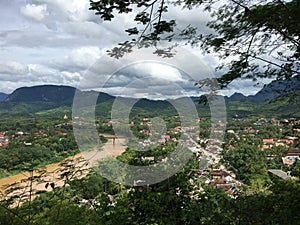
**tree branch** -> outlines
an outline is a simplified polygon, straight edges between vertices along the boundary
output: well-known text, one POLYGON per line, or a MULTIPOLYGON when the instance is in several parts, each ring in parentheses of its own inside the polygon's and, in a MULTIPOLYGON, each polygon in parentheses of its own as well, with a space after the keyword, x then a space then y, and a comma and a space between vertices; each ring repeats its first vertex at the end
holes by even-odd
MULTIPOLYGON (((164 4, 164 0, 161 0, 161 4, 159 12, 158 21, 157 25, 159 28, 160 22, 161 24, 161 20, 164 4)), ((158 28, 156 31, 156 39, 158 35, 158 28)))
POLYGON ((154 6, 154 3, 158 1, 157 0, 155 1, 151 4, 151 8, 150 12, 149 21, 143 31, 138 40, 138 42, 140 42, 143 36, 147 30, 148 28, 152 23, 152 18, 154 6))
POLYGON ((281 65, 278 64, 268 60, 262 58, 257 56, 252 55, 248 56, 256 59, 259 60, 261 60, 262 61, 278 67, 284 70, 286 70, 290 72, 297 73, 295 74, 300 74, 300 72, 295 70, 289 69, 286 68, 281 65))
MULTIPOLYGON (((300 42, 299 42, 293 38, 291 37, 287 34, 279 29, 278 29, 270 23, 268 24, 270 27, 270 28, 274 29, 276 31, 284 37, 292 42, 294 45, 299 46, 300 46, 300 42)), ((231 1, 238 5, 239 6, 245 9, 245 11, 246 11, 255 17, 257 16, 250 8, 240 3, 235 0, 229 0, 231 1)))
POLYGON ((246 60, 248 63, 248 57, 250 56, 249 53, 255 37, 258 32, 260 28, 261 27, 258 27, 253 34, 249 43, 246 53, 246 60))

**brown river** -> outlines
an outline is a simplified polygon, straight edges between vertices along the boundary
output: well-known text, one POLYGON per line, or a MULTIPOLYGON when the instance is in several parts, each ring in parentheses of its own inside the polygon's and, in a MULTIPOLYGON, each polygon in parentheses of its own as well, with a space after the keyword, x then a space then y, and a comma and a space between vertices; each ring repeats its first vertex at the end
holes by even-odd
POLYGON ((48 184, 53 184, 57 187, 61 187, 66 184, 65 180, 68 179, 80 178, 86 176, 88 172, 88 169, 92 167, 94 163, 107 157, 116 156, 121 155, 125 150, 127 146, 126 145, 127 140, 124 138, 120 138, 114 139, 113 136, 105 134, 105 138, 109 138, 108 142, 98 147, 85 151, 73 156, 71 156, 59 162, 50 164, 46 166, 31 172, 25 172, 5 178, 0 179, 0 201, 10 196, 18 196, 19 200, 18 204, 29 198, 31 190, 34 192, 39 191, 50 191, 53 189, 48 184), (62 178, 63 172, 70 172, 67 177, 62 178), (12 190, 12 188, 17 188, 16 190, 12 190), (34 177, 34 179, 30 178, 34 177))

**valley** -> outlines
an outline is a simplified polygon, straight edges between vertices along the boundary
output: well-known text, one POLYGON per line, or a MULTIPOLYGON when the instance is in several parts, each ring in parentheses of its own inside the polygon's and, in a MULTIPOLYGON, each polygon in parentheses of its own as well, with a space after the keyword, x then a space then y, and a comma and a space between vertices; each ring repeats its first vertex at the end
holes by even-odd
MULTIPOLYGON (((35 195, 30 196, 30 189, 35 191, 35 193, 41 193, 52 190, 55 188, 63 187, 66 183, 67 180, 79 179, 84 177, 93 169, 91 165, 97 161, 109 157, 115 157, 121 155, 125 151, 126 147, 123 143, 127 141, 121 138, 114 142, 112 140, 91 149, 66 158, 59 162, 49 164, 43 167, 29 171, 25 171, 19 174, 0 179, 0 201, 2 201, 13 196, 17 196, 17 198, 13 204, 15 206, 21 204, 30 198, 32 199, 37 196, 35 195), (65 173, 70 167, 72 169, 66 177, 65 173), (12 188, 17 190, 13 191, 9 191, 9 195, 5 193, 12 188), (36 178, 34 180, 30 179, 34 177, 36 178)), ((108 133, 105 137, 111 137, 108 133)))
MULTIPOLYGON (((71 215, 75 214, 86 222, 95 218, 95 224, 110 221, 118 223, 125 219, 130 221, 129 211, 135 220, 142 220, 141 214, 148 214, 147 219, 167 224, 174 220, 182 221, 181 213, 186 216, 185 220, 192 224, 200 218, 216 222, 219 215, 227 215, 233 223, 239 220, 249 220, 248 211, 256 212, 259 219, 251 221, 281 221, 282 214, 275 210, 279 207, 283 210, 297 209, 298 204, 290 200, 298 197, 299 189, 300 164, 299 156, 300 140, 300 124, 297 83, 296 87, 285 93, 271 97, 262 90, 256 97, 237 94, 224 98, 226 106, 226 120, 212 121, 209 104, 197 104, 198 98, 191 97, 195 102, 198 118, 178 114, 175 107, 166 100, 157 100, 141 99, 133 106, 126 125, 122 119, 111 118, 111 109, 116 97, 100 92, 95 109, 95 116, 91 121, 84 117, 90 111, 81 111, 82 117, 72 117, 72 100, 75 89, 71 87, 55 86, 39 86, 17 90, 0 103, 0 174, 1 200, 0 215, 7 221, 10 215, 5 209, 18 213, 14 223, 21 218, 30 219, 34 225, 44 221, 55 221, 59 212, 69 210, 71 215), (154 168, 149 177, 144 177, 143 167, 156 167, 173 166, 174 170, 168 178, 150 185, 146 181, 162 176, 154 168), (131 185, 115 182, 96 173, 91 167, 104 170, 115 180, 128 180, 131 185), (132 174, 126 173, 128 168, 115 163, 111 156, 126 165, 135 166, 137 170, 132 174), (96 145, 92 133, 84 133, 84 128, 90 124, 97 133, 96 145), (184 152, 189 152, 191 158, 182 166, 177 169, 176 164, 186 157, 184 152), (88 143, 84 147, 87 151, 81 151, 79 143, 88 143), (178 150, 182 155, 173 155, 174 149, 178 150), (154 217, 149 216, 148 209, 153 210, 154 217), (267 207, 272 207, 268 212, 260 213, 267 207), (115 140, 115 130, 119 136, 115 140), (133 136, 127 137, 129 130, 133 136), (81 130, 77 135, 74 129, 81 130), (285 201, 279 201, 284 195, 285 201)), ((63 214, 58 218, 63 221, 69 219, 68 214, 63 214)), ((87 97, 96 93, 87 92, 83 94, 87 97)), ((270 90, 270 85, 264 89, 270 90)))

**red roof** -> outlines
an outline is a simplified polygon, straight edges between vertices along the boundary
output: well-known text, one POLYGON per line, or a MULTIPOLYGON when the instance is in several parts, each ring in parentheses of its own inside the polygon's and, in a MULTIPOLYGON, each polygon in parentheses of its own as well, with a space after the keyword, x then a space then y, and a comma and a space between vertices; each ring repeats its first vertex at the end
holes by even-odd
POLYGON ((272 138, 270 139, 263 139, 263 143, 274 143, 274 139, 272 138))
POLYGON ((300 149, 298 148, 294 148, 290 149, 287 151, 285 153, 286 156, 300 156, 300 149))

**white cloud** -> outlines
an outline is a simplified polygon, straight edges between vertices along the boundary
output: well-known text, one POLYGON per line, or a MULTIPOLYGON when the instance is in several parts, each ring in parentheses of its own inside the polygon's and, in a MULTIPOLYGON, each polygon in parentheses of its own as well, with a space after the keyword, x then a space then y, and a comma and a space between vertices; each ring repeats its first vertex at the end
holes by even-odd
POLYGON ((131 71, 131 73, 137 74, 137 76, 144 77, 148 76, 154 79, 162 80, 166 81, 175 82, 179 81, 181 82, 185 81, 182 77, 182 76, 178 69, 175 68, 171 66, 160 63, 152 62, 143 62, 145 63, 140 63, 132 66, 131 71))
POLYGON ((90 5, 88 0, 35 0, 31 0, 36 4, 44 4, 48 6, 48 9, 51 19, 62 21, 68 20, 69 21, 92 21, 99 20, 99 17, 95 16, 93 11, 89 10, 90 5))
POLYGON ((89 6, 89 1, 85 0, 77 0, 69 1, 62 0, 58 1, 60 6, 62 6, 63 10, 68 13, 69 17, 70 20, 75 21, 89 21, 94 19, 97 18, 92 11, 89 10, 90 4, 89 6))
POLYGON ((73 85, 79 82, 81 77, 81 74, 78 72, 71 73, 71 72, 66 71, 62 71, 61 74, 63 75, 64 79, 64 80, 73 85))
POLYGON ((25 16, 31 19, 33 19, 37 21, 41 21, 48 15, 47 8, 47 7, 44 3, 43 5, 27 4, 27 5, 21 8, 21 13, 25 16))
POLYGON ((169 11, 166 16, 168 19, 172 19, 176 18, 179 30, 180 29, 182 29, 189 25, 193 25, 192 26, 197 28, 199 32, 207 33, 208 31, 212 31, 207 27, 206 26, 207 22, 211 19, 211 17, 208 12, 203 12, 203 7, 199 7, 191 9, 183 9, 179 7, 171 6, 170 5, 169 10, 169 11))
POLYGON ((84 47, 78 48, 72 51, 70 57, 69 55, 70 60, 76 64, 77 65, 82 67, 86 67, 89 66, 96 61, 100 57, 101 53, 100 49, 98 47, 92 46, 87 46, 89 47, 84 47))
MULTIPOLYGON (((56 27, 58 27, 65 32, 70 35, 75 36, 81 37, 84 39, 96 38, 99 40, 101 40, 108 36, 108 35, 105 34, 109 32, 105 30, 97 24, 93 22, 87 21, 83 21, 81 22, 70 22, 60 23, 58 26, 56 23, 56 27)), ((113 40, 109 39, 108 41, 110 42, 113 40)))
POLYGON ((62 57, 58 57, 51 62, 50 64, 55 67, 56 67, 61 70, 68 70, 72 71, 77 70, 77 72, 82 70, 86 70, 94 63, 98 60, 103 53, 102 52, 98 47, 94 46, 86 46, 82 47, 76 48, 70 51, 70 53, 62 57))
MULTIPOLYGON (((90 67, 96 62, 101 66, 113 67, 117 70, 119 65, 117 61, 113 64, 107 63, 102 57, 105 50, 129 39, 124 30, 135 25, 134 20, 134 12, 126 15, 116 14, 112 22, 104 21, 93 11, 89 10, 89 0, 12 0, 7 2, 0 0, 0 81, 0 91, 9 92, 20 86, 30 86, 40 84, 55 84, 76 85, 90 67)), ((150 95, 156 98, 160 98, 164 95, 169 96, 173 95, 179 96, 186 93, 197 94, 193 81, 179 72, 176 68, 161 64, 155 64, 147 63, 133 66, 129 69, 115 75, 106 88, 112 93, 118 93, 126 84, 125 94, 136 96, 150 95), (139 78, 147 82, 143 88, 137 89, 136 85, 130 85, 131 81, 139 78), (170 84, 174 83, 183 88, 179 91, 170 84), (145 79, 149 75, 149 80, 145 79)), ((170 6, 166 19, 176 19, 180 29, 189 24, 196 25, 200 31, 207 31, 205 25, 208 19, 208 14, 204 13, 198 8, 190 11, 170 6)), ((105 81, 112 75, 103 70, 103 74, 94 73, 93 79, 85 80, 82 86, 86 88, 91 88, 98 82, 105 81)), ((215 75, 214 68, 218 63, 218 59, 213 55, 203 57, 200 52, 200 58, 215 75)), ((184 62, 194 71, 202 71, 192 62, 184 62)), ((230 90, 239 90, 242 85, 233 85, 230 90)), ((199 56, 198 49, 188 49, 199 56)), ((247 87, 243 86, 245 91, 247 87)))
POLYGON ((232 94, 237 93, 241 93, 247 96, 250 95, 254 95, 259 91, 262 89, 265 84, 269 84, 273 79, 267 78, 260 78, 262 79, 258 79, 258 81, 254 82, 250 79, 238 79, 229 84, 227 88, 219 92, 223 95, 231 96, 232 94))
POLYGON ((7 61, 5 62, 0 62, 0 74, 9 74, 14 75, 12 74, 22 75, 26 74, 28 71, 28 66, 21 63, 14 61, 7 61))
POLYGON ((118 70, 114 73, 106 76, 102 71, 103 67, 97 68, 100 70, 90 71, 90 74, 85 74, 83 81, 80 85, 83 88, 87 88, 109 93, 109 94, 130 97, 139 97, 157 99, 163 99, 187 96, 187 93, 194 95, 199 92, 199 88, 194 86, 195 81, 194 81, 186 74, 181 73, 177 68, 161 62, 149 61, 142 61, 137 63, 131 64, 118 70))
POLYGON ((45 76, 49 77, 54 76, 57 72, 57 71, 51 68, 47 67, 43 65, 35 64, 29 64, 28 66, 29 74, 33 75, 37 75, 37 77, 40 76, 40 77, 42 76, 47 77, 45 76))

